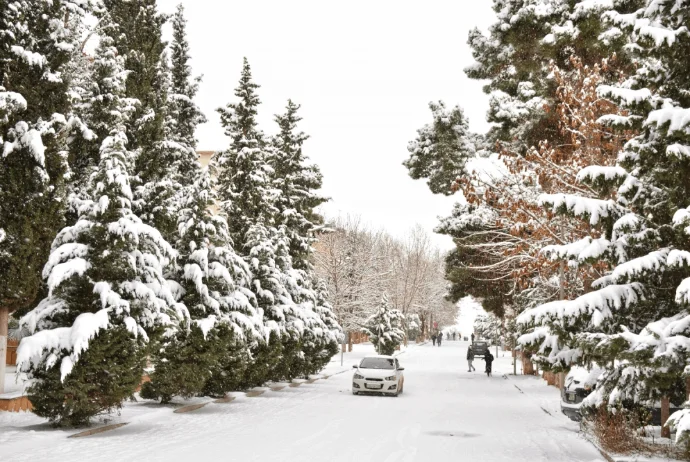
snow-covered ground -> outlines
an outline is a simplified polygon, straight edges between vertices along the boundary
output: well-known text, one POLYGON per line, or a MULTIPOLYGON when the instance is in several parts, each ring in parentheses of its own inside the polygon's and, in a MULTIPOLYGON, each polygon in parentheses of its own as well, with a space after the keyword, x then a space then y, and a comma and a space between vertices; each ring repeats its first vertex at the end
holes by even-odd
POLYGON ((228 404, 213 403, 193 412, 178 414, 172 412, 174 406, 163 406, 149 402, 127 403, 120 416, 111 416, 111 422, 130 422, 126 426, 104 433, 83 438, 67 439, 76 430, 55 430, 30 413, 0 413, 0 451, 12 461, 183 461, 193 460, 264 461, 320 461, 397 462, 454 460, 493 461, 604 461, 599 452, 578 433, 578 426, 559 413, 558 391, 538 378, 521 376, 504 378, 502 374, 512 372, 510 354, 501 352, 494 365, 495 377, 489 378, 482 373, 484 361, 476 361, 477 373, 466 373, 465 353, 468 343, 448 341, 439 348, 428 344, 411 346, 398 356, 405 369, 405 393, 399 397, 353 396, 350 389, 352 364, 374 349, 369 345, 356 345, 354 353, 346 353, 343 368, 338 354, 325 371, 331 378, 250 398, 243 396, 228 404))

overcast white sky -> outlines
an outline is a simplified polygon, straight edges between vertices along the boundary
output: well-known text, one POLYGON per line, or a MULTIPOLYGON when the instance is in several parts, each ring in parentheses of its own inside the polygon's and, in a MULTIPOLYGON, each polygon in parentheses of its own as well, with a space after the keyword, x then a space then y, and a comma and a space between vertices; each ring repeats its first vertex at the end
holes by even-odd
MULTIPOLYGON (((249 59, 262 103, 258 120, 266 133, 274 133, 273 113, 281 112, 288 98, 302 105, 302 129, 312 137, 305 146, 306 154, 321 167, 324 177, 323 193, 333 199, 323 208, 326 215, 352 213, 361 215, 365 221, 401 237, 417 222, 431 233, 438 217, 448 215, 454 199, 432 195, 423 181, 413 181, 401 164, 407 157, 407 143, 416 136, 416 129, 430 121, 429 101, 442 99, 449 105, 459 104, 466 110, 472 130, 483 132, 489 127, 484 118, 489 100, 481 90, 482 83, 466 79, 462 70, 473 62, 467 42, 468 31, 475 26, 485 30, 494 18, 490 0, 426 0, 422 1, 358 0, 335 2, 320 0, 255 0, 240 2, 221 0, 183 0, 188 21, 188 32, 194 72, 204 77, 196 100, 210 121, 198 128, 199 149, 222 150, 227 144, 215 109, 233 100, 244 56, 249 59)), ((173 12, 180 0, 158 0, 162 12, 173 12)), ((434 234, 434 242, 445 249, 451 247, 450 239, 434 234)))

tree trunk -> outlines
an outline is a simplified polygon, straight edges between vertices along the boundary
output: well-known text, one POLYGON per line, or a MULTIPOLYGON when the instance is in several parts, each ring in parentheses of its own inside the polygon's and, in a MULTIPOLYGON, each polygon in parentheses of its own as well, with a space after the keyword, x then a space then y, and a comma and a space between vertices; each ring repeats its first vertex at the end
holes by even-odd
POLYGON ((0 394, 5 393, 5 377, 7 357, 8 323, 9 325, 9 309, 0 307, 0 394))
POLYGON ((671 436, 670 432, 670 428, 665 425, 670 415, 670 402, 668 396, 664 396, 661 400, 661 426, 662 424, 661 433, 661 438, 670 438, 671 436))

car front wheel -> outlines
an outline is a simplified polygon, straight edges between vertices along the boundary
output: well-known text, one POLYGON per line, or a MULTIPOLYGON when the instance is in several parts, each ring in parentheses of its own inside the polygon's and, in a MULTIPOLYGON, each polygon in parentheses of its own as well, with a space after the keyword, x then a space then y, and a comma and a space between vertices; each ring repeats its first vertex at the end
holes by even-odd
POLYGON ((354 395, 358 395, 358 392, 356 391, 352 391, 353 396, 354 395))

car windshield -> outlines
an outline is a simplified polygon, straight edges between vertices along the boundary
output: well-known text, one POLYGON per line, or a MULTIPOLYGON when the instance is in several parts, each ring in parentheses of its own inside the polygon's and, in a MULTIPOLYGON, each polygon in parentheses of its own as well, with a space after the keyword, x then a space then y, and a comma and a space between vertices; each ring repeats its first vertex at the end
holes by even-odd
POLYGON ((360 368, 373 369, 384 369, 391 370, 395 368, 393 359, 385 358, 366 358, 361 361, 360 368))

